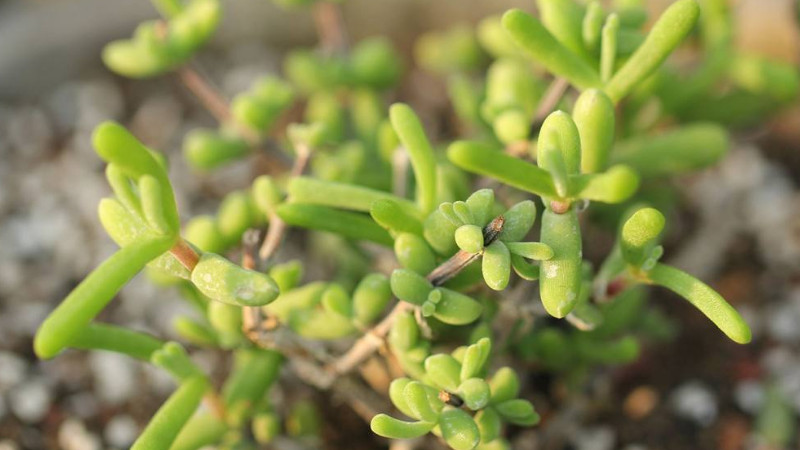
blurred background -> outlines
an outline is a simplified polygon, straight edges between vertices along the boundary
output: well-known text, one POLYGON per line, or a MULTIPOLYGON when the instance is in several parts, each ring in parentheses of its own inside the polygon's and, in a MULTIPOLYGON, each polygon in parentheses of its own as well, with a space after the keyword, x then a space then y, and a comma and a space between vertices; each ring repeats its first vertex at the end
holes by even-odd
MULTIPOLYGON (((49 362, 37 361, 31 349, 32 335, 46 314, 94 267, 115 249, 96 217, 96 203, 109 193, 100 162, 90 144, 90 133, 98 123, 109 118, 125 124, 148 145, 166 152, 172 161, 171 175, 182 214, 212 213, 224 193, 250 184, 252 168, 244 161, 206 175, 195 174, 180 158, 181 141, 187 130, 215 122, 176 77, 166 76, 144 81, 126 80, 110 73, 99 60, 103 44, 129 35, 138 22, 158 15, 145 0, 4 1, 0 7, 0 450, 54 448, 75 450, 128 447, 152 413, 175 387, 160 371, 112 353, 69 351, 49 362)), ((545 428, 514 434, 514 448, 634 449, 763 448, 763 434, 797 429, 800 418, 800 105, 793 105, 764 122, 736 131, 729 155, 718 167, 677 180, 684 206, 668 241, 671 262, 710 283, 743 313, 755 333, 754 343, 742 347, 730 342, 693 309, 670 294, 656 293, 653 298, 680 329, 674 339, 644 349, 642 359, 631 365, 595 372, 581 393, 562 406, 545 428)), ((258 75, 279 70, 282 53, 293 46, 314 44, 316 36, 310 15, 301 11, 286 12, 265 0, 224 0, 225 20, 210 46, 198 58, 197 65, 229 97, 247 88, 258 75)), ((352 40, 376 34, 388 34, 406 57, 407 73, 398 97, 416 99, 429 117, 439 113, 447 101, 441 81, 415 68, 410 54, 414 38, 425 31, 478 20, 512 6, 533 9, 530 1, 423 0, 347 0, 342 10, 352 40)), ((733 0, 738 47, 796 65, 800 62, 800 34, 797 5, 793 0, 733 0)), ((176 292, 157 287, 140 276, 130 283, 100 319, 175 338, 169 323, 185 307, 176 292)), ((322 395, 317 400, 324 405, 321 448, 384 448, 383 440, 371 436, 350 409, 322 395)), ((213 351, 197 351, 197 362, 212 372, 225 357, 213 351)), ((795 432, 790 432, 786 448, 800 448, 795 432)), ((670 2, 651 1, 654 13, 670 2)))

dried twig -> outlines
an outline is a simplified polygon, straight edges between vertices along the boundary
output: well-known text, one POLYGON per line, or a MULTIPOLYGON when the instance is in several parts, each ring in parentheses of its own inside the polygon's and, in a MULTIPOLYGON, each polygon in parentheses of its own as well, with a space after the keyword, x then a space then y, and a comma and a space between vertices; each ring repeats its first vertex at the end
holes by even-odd
POLYGON ((565 79, 560 77, 554 79, 548 87, 539 104, 535 114, 532 126, 532 130, 535 134, 540 129, 543 122, 547 116, 557 105, 569 87, 569 82, 565 79))
POLYGON ((320 1, 315 4, 313 8, 313 16, 321 46, 325 52, 330 54, 335 53, 346 53, 348 45, 348 40, 340 5, 329 1, 320 1))
POLYGON ((201 75, 197 69, 187 64, 178 69, 177 73, 183 83, 201 102, 208 111, 221 123, 225 123, 229 122, 232 116, 228 100, 207 79, 201 75))
MULTIPOLYGON (((327 367, 328 371, 338 375, 348 373, 383 346, 384 340, 398 316, 415 308, 415 305, 400 300, 389 314, 373 328, 365 332, 364 336, 355 342, 351 349, 327 367)), ((480 254, 471 254, 461 250, 431 272, 427 278, 434 286, 440 286, 457 274, 466 266, 477 258, 480 254)), ((505 220, 503 216, 498 216, 485 226, 483 230, 485 247, 489 245, 496 240, 502 231, 505 220)))
MULTIPOLYGON (((287 229, 286 223, 275 213, 269 214, 269 227, 267 235, 259 251, 259 258, 263 263, 272 257, 282 241, 287 229)), ((297 155, 290 173, 290 177, 296 177, 302 175, 309 161, 311 152, 309 147, 304 144, 296 146, 297 155)))

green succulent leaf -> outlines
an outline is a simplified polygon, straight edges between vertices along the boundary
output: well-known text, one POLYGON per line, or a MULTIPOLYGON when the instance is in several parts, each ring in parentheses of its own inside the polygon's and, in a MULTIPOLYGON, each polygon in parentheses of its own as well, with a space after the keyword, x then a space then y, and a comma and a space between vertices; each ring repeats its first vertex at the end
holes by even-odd
POLYGON ((505 154, 489 144, 466 141, 459 141, 452 144, 448 150, 448 158, 457 166, 468 171, 493 178, 518 189, 539 195, 551 197, 557 195, 552 178, 548 172, 534 165, 505 154))
POLYGON ((463 410, 449 407, 442 412, 438 425, 441 430, 443 439, 452 448, 456 450, 470 450, 475 448, 480 442, 480 432, 477 425, 471 416, 463 410))
POLYGON ((424 365, 428 379, 436 386, 448 392, 455 393, 460 385, 460 377, 461 365, 453 356, 446 354, 437 354, 429 357, 425 360, 424 365))
POLYGON ((350 239, 371 241, 386 246, 391 246, 393 241, 390 235, 370 218, 362 214, 343 211, 317 205, 297 204, 281 204, 277 209, 277 214, 288 224, 306 228, 334 233, 350 239))
POLYGON ((552 248, 544 243, 536 242, 510 242, 505 245, 513 255, 518 255, 524 258, 528 259, 544 261, 553 258, 554 252, 552 248))
POLYGON ((494 408, 484 408, 473 417, 480 431, 481 443, 484 444, 494 441, 500 437, 502 426, 502 421, 499 415, 494 408))
POLYGON ((461 366, 460 379, 462 382, 478 375, 482 372, 491 352, 491 339, 487 338, 481 338, 474 344, 467 347, 463 356, 461 366))
POLYGON ((411 313, 403 313, 397 316, 389 333, 389 341, 392 347, 401 350, 408 350, 415 346, 419 339, 420 331, 415 319, 411 313))
POLYGON ((470 378, 463 381, 459 387, 457 392, 464 401, 467 407, 472 410, 479 410, 488 405, 490 398, 490 387, 488 383, 482 379, 478 378, 470 378))
POLYGON ((204 253, 192 272, 191 281, 203 294, 215 300, 232 305, 243 306, 260 306, 268 304, 277 298, 279 293, 278 286, 272 278, 265 274, 243 268, 218 255, 211 253, 204 253))
POLYGON ((653 177, 676 174, 697 170, 710 166, 722 158, 730 146, 728 132, 718 124, 704 123, 695 123, 669 132, 654 136, 645 136, 637 137, 621 142, 616 146, 612 161, 619 164, 624 164, 631 167, 643 177, 653 177))
POLYGON ((445 323, 453 325, 462 325, 470 323, 476 320, 480 316, 483 311, 483 307, 479 302, 468 296, 446 288, 436 288, 436 291, 441 293, 441 300, 436 304, 433 316, 437 319, 445 323))
POLYGON ((146 450, 158 448, 168 448, 175 440, 182 428, 189 420, 199 405, 205 392, 209 387, 205 377, 197 376, 183 382, 178 388, 159 409, 133 445, 132 450, 146 450))
POLYGON ((419 235, 423 235, 423 228, 421 220, 415 214, 411 214, 407 211, 398 203, 392 200, 385 199, 383 200, 378 200, 371 204, 369 212, 373 219, 381 226, 386 229, 395 233, 409 233, 419 235))
POLYGON ((204 129, 196 129, 189 132, 184 139, 183 152, 185 159, 194 167, 201 170, 210 170, 242 158, 250 152, 250 147, 246 140, 236 135, 229 135, 212 130, 204 129))
POLYGON ((483 249, 484 240, 482 228, 476 225, 466 224, 456 229, 454 236, 456 243, 460 249, 466 252, 474 254, 480 253, 483 249))
POLYGON ((160 349, 165 343, 147 334, 112 325, 94 323, 87 325, 71 344, 74 348, 90 350, 104 350, 124 354, 145 361, 149 361, 153 353, 160 349))
POLYGON ((436 266, 436 257, 431 248, 425 240, 418 235, 404 232, 396 236, 394 244, 394 251, 398 261, 402 267, 415 271, 419 274, 426 274, 432 271, 436 266))
MULTIPOLYGON (((605 93, 597 89, 588 89, 581 94, 575 104, 572 115, 580 135, 581 155, 581 173, 593 173, 605 170, 611 149, 614 141, 615 119, 614 105, 605 93)), ((595 1, 592 5, 598 5, 595 1)))
POLYGON ((658 68, 669 55, 688 34, 692 29, 697 21, 700 9, 695 0, 679 0, 671 5, 654 24, 646 39, 634 53, 606 84, 604 89, 613 102, 618 102, 638 84, 658 68))
POLYGON ((620 235, 620 245, 623 256, 628 263, 637 267, 642 266, 647 260, 651 258, 665 224, 665 218, 658 210, 651 208, 642 208, 635 212, 623 225, 620 235))
POLYGON ((648 272, 647 276, 652 283, 665 287, 683 297, 698 309, 732 340, 741 344, 750 342, 752 334, 748 325, 735 309, 729 304, 715 291, 704 283, 679 269, 662 264, 656 264, 654 268, 648 272))
POLYGON ((494 290, 499 291, 505 289, 508 285, 510 277, 511 267, 510 253, 508 248, 503 242, 498 240, 489 245, 484 252, 482 262, 482 271, 484 279, 489 287, 494 290))
POLYGON ((413 271, 406 269, 397 269, 391 274, 390 282, 392 293, 399 299, 412 304, 421 305, 427 300, 430 292, 433 288, 432 284, 422 276, 413 271))
POLYGON ((414 172, 417 185, 417 200, 420 210, 426 213, 435 209, 437 184, 436 165, 434 154, 421 123, 418 117, 408 105, 397 103, 390 108, 390 119, 400 141, 408 152, 414 172))
POLYGON ((529 200, 525 200, 514 205, 506 211, 503 215, 504 220, 503 225, 503 230, 498 239, 507 244, 519 241, 525 238, 532 227, 536 219, 536 207, 534 202, 529 200))
POLYGON ((563 214, 558 214, 548 209, 544 211, 542 219, 541 242, 552 248, 554 254, 552 258, 541 262, 540 295, 544 306, 547 312, 554 317, 561 318, 567 315, 573 308, 577 300, 581 285, 582 246, 580 229, 576 212, 573 208, 563 214))
POLYGON ((392 439, 411 439, 425 435, 429 432, 436 426, 436 422, 407 422, 401 421, 384 414, 378 414, 372 420, 370 424, 371 430, 380 436, 392 439))
POLYGON ((639 186, 639 177, 635 171, 626 165, 615 165, 605 172, 581 175, 574 176, 571 181, 573 186, 575 186, 575 194, 578 198, 605 203, 615 204, 623 202, 631 197, 635 193, 639 186))
POLYGON ((495 405, 495 409, 502 418, 507 421, 514 424, 524 426, 529 426, 534 425, 539 422, 540 418, 529 401, 521 399, 513 399, 495 405))
POLYGON ((102 310, 120 289, 149 262, 172 247, 173 238, 165 237, 133 243, 119 250, 105 261, 83 280, 45 320, 39 328, 34 339, 34 349, 39 357, 45 359, 52 358, 73 341, 102 310))
POLYGON ((581 89, 599 87, 601 83, 598 73, 585 61, 558 42, 554 36, 534 17, 518 9, 512 9, 504 14, 502 21, 504 27, 510 34, 517 44, 527 52, 527 54, 546 67, 549 71, 558 76, 565 78, 572 84, 581 89))
POLYGON ((364 277, 356 287, 353 296, 352 306, 355 320, 360 324, 365 326, 369 324, 379 317, 390 301, 392 296, 390 283, 386 276, 376 273, 372 273, 364 277))
POLYGON ((406 404, 412 414, 411 417, 426 422, 434 422, 438 421, 442 405, 435 410, 429 399, 428 391, 422 383, 416 381, 412 381, 405 386, 403 391, 403 395, 406 404))
POLYGON ((518 377, 514 371, 514 370, 508 367, 503 367, 496 372, 490 380, 489 382, 491 393, 491 400, 492 404, 499 404, 516 398, 520 390, 520 385, 518 377))

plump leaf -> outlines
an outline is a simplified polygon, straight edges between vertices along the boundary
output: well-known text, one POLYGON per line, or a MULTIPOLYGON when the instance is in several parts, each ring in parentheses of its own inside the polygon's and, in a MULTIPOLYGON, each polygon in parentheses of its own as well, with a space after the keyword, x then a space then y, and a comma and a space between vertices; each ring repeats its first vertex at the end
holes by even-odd
POLYGON ((434 288, 430 282, 417 273, 407 269, 397 269, 392 274, 390 280, 391 289, 394 295, 401 300, 418 305, 422 305, 427 300, 429 292, 434 288))
POLYGON ((420 274, 426 274, 433 270, 436 266, 436 257, 428 243, 421 237, 414 234, 404 232, 397 235, 394 244, 394 249, 397 259, 401 266, 414 271, 420 274))
POLYGON ((537 260, 548 260, 552 258, 554 254, 553 249, 547 245, 539 242, 508 242, 506 245, 512 254, 521 256, 528 259, 537 260))
POLYGON ((443 412, 440 418, 439 423, 443 438, 450 447, 456 450, 470 450, 475 448, 480 442, 480 432, 473 418, 467 413, 460 409, 450 408, 446 408, 443 412))
POLYGON ((597 89, 585 90, 578 98, 573 109, 572 115, 580 135, 581 155, 581 173, 593 173, 605 170, 611 148, 613 144, 615 127, 615 116, 614 105, 605 93, 597 89))
POLYGON ((457 392, 464 401, 468 408, 474 410, 478 410, 484 407, 489 403, 490 397, 490 388, 488 383, 482 379, 478 378, 469 378, 461 383, 457 392))
POLYGON ((198 376, 185 381, 178 388, 159 409, 134 443, 131 449, 138 450, 147 450, 159 448, 168 448, 177 437, 181 429, 189 420, 199 405, 208 387, 208 383, 204 377, 198 376))
POLYGON ((121 288, 150 261, 168 250, 173 245, 174 239, 170 237, 165 237, 132 243, 116 252, 99 266, 81 282, 45 320, 39 328, 34 339, 34 349, 40 358, 47 359, 54 356, 71 343, 102 310, 121 288))
POLYGON ((528 233, 534 224, 536 217, 536 207, 534 202, 529 200, 525 200, 514 205, 506 211, 503 215, 504 220, 502 233, 498 239, 507 244, 522 240, 528 233))
POLYGON ((462 382, 468 379, 476 376, 481 373, 489 357, 491 350, 491 339, 487 338, 482 338, 475 343, 466 348, 462 361, 460 376, 462 382))
POLYGON ((371 430, 380 436, 392 439, 411 439, 422 436, 431 431, 436 424, 435 422, 430 423, 422 422, 406 422, 395 419, 385 414, 378 414, 372 420, 370 424, 371 430))
POLYGON ((439 388, 452 393, 456 392, 460 383, 460 378, 461 364, 454 358, 447 354, 436 354, 427 358, 424 363, 426 374, 429 380, 439 388))
POLYGON ((623 256, 628 263, 638 267, 642 265, 651 257, 654 247, 658 244, 658 240, 665 225, 665 218, 659 211, 653 208, 643 208, 636 211, 623 225, 620 235, 620 244, 623 256))
POLYGON ((277 209, 278 215, 287 223, 291 225, 338 234, 346 238, 371 241, 386 246, 391 246, 393 241, 390 235, 370 218, 362 214, 343 211, 330 208, 324 206, 300 204, 282 204, 277 209))
POLYGON ((415 215, 411 214, 398 203, 392 200, 385 199, 376 201, 371 204, 369 212, 373 219, 381 226, 386 229, 396 233, 409 233, 419 235, 423 235, 423 229, 421 220, 415 215))
POLYGON ((566 316, 572 309, 577 301, 581 283, 582 246, 580 229, 576 212, 573 208, 563 214, 558 214, 548 209, 543 212, 542 222, 541 241, 552 248, 554 254, 552 258, 541 262, 540 294, 544 307, 550 315, 559 318, 566 316))
POLYGON ((521 399, 515 399, 500 403, 495 405, 496 410, 501 417, 507 421, 514 424, 524 426, 530 426, 539 422, 540 418, 529 401, 521 399))
POLYGON ((648 278, 655 284, 663 286, 683 297, 697 308, 730 338, 734 341, 741 344, 750 342, 752 336, 749 326, 734 308, 729 304, 714 290, 699 280, 680 270, 663 264, 656 264, 654 268, 648 272, 648 278))
POLYGON ((477 301, 468 296, 452 290, 444 288, 437 288, 437 291, 441 292, 441 300, 437 303, 433 314, 435 318, 445 323, 453 325, 463 325, 475 321, 481 314, 483 310, 482 305, 477 301))
POLYGON ((503 15, 502 23, 505 28, 520 47, 525 50, 527 54, 543 65, 553 74, 565 78, 572 84, 581 89, 585 89, 600 86, 601 82, 598 73, 586 62, 565 47, 534 17, 518 9, 512 9, 503 15))
POLYGON ((519 393, 520 387, 519 379, 513 369, 508 367, 504 367, 495 372, 489 383, 491 392, 491 403, 496 404, 503 403, 509 400, 516 398, 519 393))
POLYGON ((721 159, 730 146, 728 132, 718 124, 704 123, 696 123, 669 132, 654 136, 641 136, 620 143, 616 146, 612 159, 613 163, 624 164, 631 167, 643 177, 652 177, 676 174, 700 169, 711 165, 721 159))
POLYGON ((192 273, 191 281, 204 295, 221 302, 241 306, 261 306, 272 302, 279 294, 278 286, 268 275, 243 268, 218 255, 210 253, 204 253, 192 273))
POLYGON ((469 253, 474 253, 472 254, 480 253, 483 249, 484 240, 482 228, 476 225, 468 224, 460 226, 456 231, 454 235, 456 243, 460 249, 469 253))
POLYGON ((636 172, 629 167, 624 165, 615 165, 603 173, 599 173, 580 175, 573 177, 572 181, 575 191, 575 196, 582 199, 607 203, 620 203, 628 199, 635 193, 639 186, 639 177, 636 172))
POLYGON ((511 263, 509 250, 503 242, 498 240, 489 245, 484 252, 482 262, 482 271, 484 279, 489 287, 494 290, 499 291, 505 289, 508 285, 510 277, 511 263))
POLYGON ((379 317, 381 313, 386 307, 392 297, 390 283, 386 276, 376 273, 372 273, 365 276, 359 283, 353 293, 353 311, 355 320, 359 323, 366 326, 379 317))
POLYGON ((534 165, 505 154, 491 145, 482 143, 466 141, 459 141, 452 144, 448 149, 448 158, 457 166, 465 170, 478 174, 490 177, 521 190, 544 196, 554 196, 556 193, 550 173, 534 165))
POLYGON ((614 75, 605 86, 604 90, 614 102, 618 102, 626 95, 639 83, 656 70, 669 55, 674 50, 693 28, 698 18, 700 9, 695 0, 678 0, 669 7, 654 24, 646 39, 636 51, 614 75))
POLYGON ((409 154, 417 185, 417 196, 419 207, 425 213, 432 211, 435 207, 437 183, 436 170, 436 164, 433 151, 421 123, 416 115, 408 105, 397 103, 390 108, 390 120, 401 142, 409 154))

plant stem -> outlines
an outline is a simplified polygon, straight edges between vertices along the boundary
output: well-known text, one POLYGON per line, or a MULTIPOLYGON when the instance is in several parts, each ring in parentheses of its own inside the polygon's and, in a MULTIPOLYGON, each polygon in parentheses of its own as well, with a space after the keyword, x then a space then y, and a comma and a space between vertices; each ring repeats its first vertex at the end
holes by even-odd
POLYGON ((193 271, 199 260, 199 254, 181 238, 180 238, 169 251, 183 266, 190 271, 193 271))
MULTIPOLYGON (((366 331, 364 335, 343 355, 327 367, 328 372, 338 375, 348 373, 374 353, 383 345, 386 337, 398 316, 415 308, 414 304, 399 301, 388 315, 374 327, 366 331)), ((449 259, 433 270, 426 278, 435 286, 440 286, 457 274, 466 266, 477 258, 481 254, 471 254, 460 250, 449 259)), ((498 216, 483 228, 484 240, 484 246, 488 246, 498 238, 503 228, 505 220, 503 216, 498 216)))
POLYGON ((246 140, 253 149, 264 149, 269 150, 266 154, 267 161, 276 173, 285 170, 287 164, 279 158, 275 156, 277 144, 274 140, 268 137, 264 138, 252 130, 236 123, 232 119, 232 115, 228 100, 223 95, 207 78, 202 75, 200 70, 187 64, 177 70, 180 80, 200 101, 209 112, 221 124, 232 123, 239 135, 246 140))
MULTIPOLYGON (((287 225, 276 213, 272 212, 269 216, 269 228, 266 236, 258 254, 260 261, 265 262, 271 258, 279 246, 287 230, 287 225)), ((306 144, 301 144, 296 146, 297 155, 290 172, 290 177, 296 177, 302 175, 310 159, 311 150, 306 144)))
POLYGON ((548 87, 537 108, 532 126, 532 131, 537 133, 548 114, 553 111, 569 87, 569 83, 565 78, 559 77, 554 79, 548 87))
POLYGON ((319 38, 321 46, 325 52, 329 54, 338 53, 346 53, 348 45, 348 40, 340 5, 329 1, 322 1, 315 3, 312 13, 319 38))
POLYGON ((187 64, 179 68, 177 72, 182 82, 201 102, 210 113, 221 123, 227 123, 232 117, 231 111, 228 102, 220 92, 204 77, 200 74, 198 70, 187 64))

